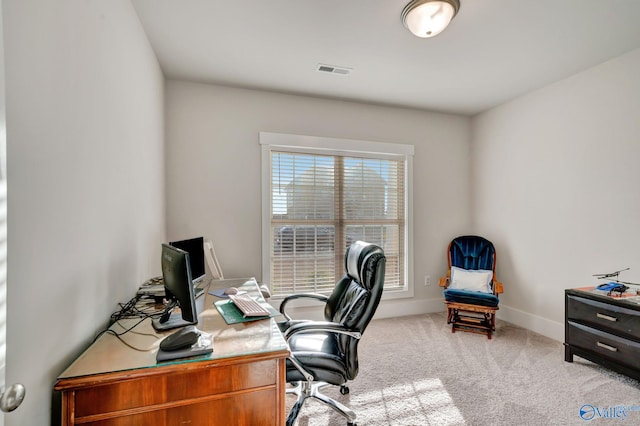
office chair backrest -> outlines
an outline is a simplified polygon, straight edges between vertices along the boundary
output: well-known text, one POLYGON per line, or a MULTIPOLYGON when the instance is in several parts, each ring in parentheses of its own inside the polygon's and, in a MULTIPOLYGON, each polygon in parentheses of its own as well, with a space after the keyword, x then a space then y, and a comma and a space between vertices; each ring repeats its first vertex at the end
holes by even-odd
MULTIPOLYGON (((383 290, 386 260, 383 250, 376 245, 358 241, 348 248, 345 257, 345 264, 346 274, 337 283, 325 306, 325 320, 339 323, 351 330, 363 333, 374 314, 379 303, 383 290)), ((340 344, 347 360, 349 373, 352 380, 357 374, 358 368, 357 345, 359 340, 346 335, 340 335, 340 344)))
POLYGON ((492 270, 495 274, 495 249, 492 243, 484 238, 479 236, 461 236, 453 239, 449 246, 449 268, 453 266, 469 270, 492 270))

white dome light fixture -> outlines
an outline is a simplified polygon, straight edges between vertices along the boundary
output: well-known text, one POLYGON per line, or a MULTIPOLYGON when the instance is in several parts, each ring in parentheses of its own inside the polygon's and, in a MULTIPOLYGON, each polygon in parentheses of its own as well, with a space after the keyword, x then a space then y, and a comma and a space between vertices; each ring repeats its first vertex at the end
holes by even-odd
POLYGON ((460 0, 413 0, 402 10, 402 20, 404 25, 408 29, 415 35, 422 38, 427 38, 436 36, 446 28, 457 13, 460 7, 460 0))

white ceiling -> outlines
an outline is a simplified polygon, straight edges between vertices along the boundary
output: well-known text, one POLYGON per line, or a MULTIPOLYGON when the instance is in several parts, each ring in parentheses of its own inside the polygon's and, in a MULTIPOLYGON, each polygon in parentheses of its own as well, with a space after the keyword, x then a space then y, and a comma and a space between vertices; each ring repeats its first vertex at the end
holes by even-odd
POLYGON ((461 0, 461 9, 447 30, 432 39, 417 38, 404 28, 400 15, 408 0, 132 0, 134 6, 167 78, 227 85, 472 115, 640 47, 640 0, 461 0), (319 63, 352 68, 349 76, 323 73, 316 70, 319 63))

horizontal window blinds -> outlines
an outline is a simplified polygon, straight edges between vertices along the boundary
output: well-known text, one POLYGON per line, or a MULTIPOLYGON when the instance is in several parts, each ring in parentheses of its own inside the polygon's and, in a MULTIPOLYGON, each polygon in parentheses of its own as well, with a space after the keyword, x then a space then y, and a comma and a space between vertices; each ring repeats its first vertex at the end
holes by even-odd
POLYGON ((304 292, 330 292, 339 278, 344 274, 344 258, 345 250, 353 241, 362 240, 382 246, 387 258, 385 288, 400 288, 404 286, 405 190, 405 161, 401 159, 387 159, 332 155, 323 155, 272 150, 270 159, 271 173, 270 191, 271 195, 270 231, 271 239, 271 280, 272 294, 277 295, 304 292))

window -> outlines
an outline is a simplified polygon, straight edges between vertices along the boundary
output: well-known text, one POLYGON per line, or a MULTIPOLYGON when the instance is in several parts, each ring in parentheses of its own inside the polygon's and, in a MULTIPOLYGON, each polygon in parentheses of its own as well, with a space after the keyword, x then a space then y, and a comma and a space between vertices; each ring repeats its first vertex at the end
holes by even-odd
POLYGON ((413 295, 410 286, 408 249, 411 223, 409 192, 413 146, 267 133, 261 133, 263 164, 263 280, 270 285, 274 297, 303 292, 329 293, 339 278, 344 275, 344 251, 353 241, 362 240, 382 246, 386 256, 385 294, 400 297, 413 295))

